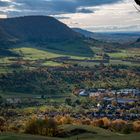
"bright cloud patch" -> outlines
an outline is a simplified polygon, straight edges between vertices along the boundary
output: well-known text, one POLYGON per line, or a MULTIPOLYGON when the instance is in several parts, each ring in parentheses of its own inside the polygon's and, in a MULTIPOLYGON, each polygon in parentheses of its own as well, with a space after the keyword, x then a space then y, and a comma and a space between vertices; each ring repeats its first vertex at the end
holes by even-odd
POLYGON ((0 14, 0 18, 7 18, 7 15, 4 15, 0 14))
POLYGON ((59 18, 59 16, 64 17, 68 17, 60 20, 72 27, 78 27, 83 28, 89 30, 100 32, 107 31, 140 31, 140 13, 135 9, 134 5, 133 0, 124 0, 121 2, 117 2, 119 3, 105 5, 88 7, 84 8, 91 11, 92 9, 93 13, 90 13, 86 14, 84 13, 68 14, 59 15, 55 16, 59 18))

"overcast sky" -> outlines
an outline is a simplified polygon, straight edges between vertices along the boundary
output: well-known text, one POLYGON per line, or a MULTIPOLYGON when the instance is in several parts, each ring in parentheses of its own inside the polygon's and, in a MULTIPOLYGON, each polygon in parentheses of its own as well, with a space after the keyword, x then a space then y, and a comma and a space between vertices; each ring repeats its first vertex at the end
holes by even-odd
POLYGON ((77 27, 86 29, 92 31, 96 32, 115 31, 140 31, 140 12, 136 11, 135 4, 133 0, 0 0, 0 18, 28 15, 49 15, 53 16, 57 18, 68 25, 72 27, 77 27))

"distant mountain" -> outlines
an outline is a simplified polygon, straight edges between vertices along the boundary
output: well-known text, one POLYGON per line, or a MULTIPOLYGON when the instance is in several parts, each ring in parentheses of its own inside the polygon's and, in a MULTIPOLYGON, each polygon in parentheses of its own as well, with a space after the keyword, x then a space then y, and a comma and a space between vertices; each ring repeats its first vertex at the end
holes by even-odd
POLYGON ((139 43, 140 43, 140 38, 138 38, 136 42, 139 43))
POLYGON ((125 33, 121 32, 122 33, 116 32, 106 32, 100 33, 92 32, 78 28, 73 28, 73 30, 84 35, 84 36, 92 38, 103 41, 109 42, 113 42, 122 43, 122 44, 124 43, 128 43, 132 42, 131 43, 137 40, 140 36, 140 32, 127 32, 129 33, 123 32, 125 33))
POLYGON ((10 39, 10 36, 4 31, 2 30, 4 29, 0 28, 0 41, 1 43, 10 39))
POLYGON ((79 28, 73 28, 73 30, 85 36, 85 37, 89 37, 93 38, 95 34, 92 32, 79 28))
POLYGON ((88 55, 88 53, 92 55, 92 50, 88 47, 84 41, 83 35, 74 31, 66 25, 64 24, 52 17, 46 16, 26 16, 24 17, 18 17, 14 18, 0 19, 0 47, 6 46, 7 47, 11 46, 12 44, 15 45, 23 44, 28 43, 35 47, 35 46, 40 47, 47 48, 63 52, 78 53, 85 53, 86 50, 88 55))
POLYGON ((140 38, 139 38, 134 42, 127 45, 130 47, 135 47, 140 48, 140 38))
POLYGON ((4 19, 0 19, 0 28, 3 29, 4 33, 8 36, 18 39, 20 41, 38 41, 40 38, 40 41, 61 41, 69 39, 75 39, 81 37, 81 35, 75 32, 64 24, 55 19, 56 18, 45 16, 24 16, 26 17, 21 17, 4 19))

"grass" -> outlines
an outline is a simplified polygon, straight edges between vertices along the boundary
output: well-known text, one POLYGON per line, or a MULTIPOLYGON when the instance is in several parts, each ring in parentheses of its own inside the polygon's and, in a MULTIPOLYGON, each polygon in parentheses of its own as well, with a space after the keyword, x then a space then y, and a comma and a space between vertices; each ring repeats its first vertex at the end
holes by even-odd
POLYGON ((79 62, 78 65, 86 67, 94 67, 95 65, 99 65, 101 63, 92 62, 86 63, 88 62, 79 62))
POLYGON ((81 56, 71 55, 65 53, 63 54, 58 51, 54 51, 47 49, 41 50, 43 49, 37 48, 26 47, 22 47, 20 48, 14 48, 13 51, 19 54, 24 56, 24 59, 36 60, 40 59, 44 59, 48 58, 46 59, 52 58, 63 57, 67 56, 72 58, 75 59, 86 59, 90 57, 81 56))
POLYGON ((3 91, 5 92, 1 91, 0 90, 0 95, 4 98, 15 98, 13 97, 18 98, 19 96, 19 98, 23 97, 21 98, 25 98, 38 96, 40 95, 27 94, 23 93, 11 92, 7 92, 3 91))
POLYGON ((12 73, 14 71, 19 71, 23 68, 15 68, 17 69, 6 67, 7 66, 3 67, 4 66, 0 67, 0 73, 4 73, 2 74, 7 73, 12 73))
POLYGON ((100 47, 91 47, 91 49, 92 49, 94 53, 102 53, 103 51, 104 50, 100 47))
MULTIPOLYGON (((22 48, 14 48, 13 51, 19 54, 24 56, 24 59, 35 60, 41 59, 45 59, 60 57, 68 56, 74 59, 94 59, 94 60, 98 59, 96 55, 88 56, 82 56, 70 55, 65 53, 63 54, 58 51, 59 50, 54 51, 47 49, 42 50, 38 48, 24 47, 20 47, 22 48)), ((139 49, 135 49, 131 48, 133 49, 126 49, 128 50, 123 49, 119 51, 121 52, 113 53, 108 53, 108 55, 112 58, 123 58, 121 59, 125 58, 130 57, 140 56, 139 49)), ((94 51, 92 52, 99 53, 103 52, 102 48, 93 47, 92 49, 94 51)), ((7 58, 1 59, 0 62, 2 61, 3 62, 8 62, 8 56, 7 58)))
POLYGON ((2 134, 4 135, 0 135, 0 140, 60 140, 57 138, 50 138, 49 136, 49 138, 41 136, 26 135, 22 134, 2 134))
POLYGON ((107 130, 106 130, 96 127, 89 126, 83 125, 75 126, 77 125, 64 125, 60 127, 67 133, 70 133, 71 130, 82 129, 82 130, 86 130, 85 133, 79 133, 79 134, 68 137, 62 138, 54 138, 39 136, 28 135, 22 134, 1 134, 0 136, 0 140, 26 140, 24 139, 29 140, 139 140, 140 136, 140 133, 125 134, 114 133, 107 130))
POLYGON ((51 61, 47 61, 43 63, 42 66, 62 66, 64 64, 60 63, 59 63, 51 61))
MULTIPOLYGON (((70 55, 69 53, 63 52, 65 53, 58 51, 60 50, 51 50, 48 48, 43 48, 45 49, 40 48, 22 47, 18 47, 20 48, 16 48, 10 49, 15 53, 21 55, 23 58, 23 60, 32 60, 33 62, 37 62, 37 60, 42 59, 42 60, 60 57, 69 57, 73 59, 80 60, 102 60, 102 57, 97 55, 88 55, 87 53, 87 56, 77 55, 70 55)), ((37 67, 44 66, 44 67, 51 66, 65 66, 63 65, 65 64, 56 62, 49 60, 44 62, 38 63, 34 66, 32 68, 32 64, 28 67, 25 66, 20 69, 21 68, 13 68, 8 66, 18 61, 18 58, 16 57, 10 57, 12 56, 7 57, 1 56, 0 59, 0 73, 10 73, 14 71, 19 71, 25 69, 26 71, 27 67, 29 69, 33 69, 37 67)), ((131 57, 139 59, 140 57, 140 49, 138 48, 130 48, 126 49, 117 49, 120 51, 116 53, 107 53, 112 59, 111 59, 109 64, 106 64, 104 65, 110 65, 110 64, 115 65, 120 65, 118 64, 129 66, 140 66, 140 64, 123 61, 120 59, 124 59, 130 57, 131 57), (115 60, 113 60, 114 57, 115 60)), ((88 62, 73 62, 69 61, 68 63, 73 64, 77 64, 82 66, 95 67, 93 66, 98 65, 101 63, 92 62, 86 63, 88 62)), ((91 47, 91 48, 95 54, 101 53, 103 52, 103 48, 99 47, 91 47)), ((62 45, 60 48, 68 47, 63 44, 62 45)), ((70 46, 68 46, 69 48, 70 50, 70 46)), ((77 49, 76 52, 78 51, 77 49)))
POLYGON ((49 52, 49 51, 40 50, 35 48, 21 47, 23 48, 15 48, 12 50, 23 56, 24 59, 32 60, 45 59, 53 58, 63 56, 63 55, 58 54, 49 52))
POLYGON ((59 53, 60 54, 74 56, 89 57, 93 56, 94 54, 94 53, 87 43, 84 41, 80 39, 73 41, 64 41, 60 43, 61 42, 57 43, 49 43, 47 47, 48 48, 52 51, 54 52, 55 51, 59 53))
POLYGON ((122 58, 123 59, 128 57, 128 54, 123 52, 118 52, 120 53, 108 53, 108 55, 112 58, 122 58))
POLYGON ((125 61, 119 60, 110 60, 110 64, 115 65, 122 64, 120 65, 133 66, 140 66, 140 64, 138 63, 133 63, 125 61))
POLYGON ((108 53, 108 55, 112 58, 119 58, 124 59, 130 57, 134 57, 135 59, 136 56, 140 56, 140 49, 138 48, 129 48, 127 49, 122 49, 118 50, 121 52, 113 53, 108 53))

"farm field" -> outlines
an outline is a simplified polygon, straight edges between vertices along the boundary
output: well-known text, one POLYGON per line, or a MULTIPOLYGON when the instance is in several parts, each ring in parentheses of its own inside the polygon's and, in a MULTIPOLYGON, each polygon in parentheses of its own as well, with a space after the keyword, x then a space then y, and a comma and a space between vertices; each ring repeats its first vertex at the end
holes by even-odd
POLYGON ((140 66, 139 60, 140 56, 140 49, 138 48, 119 49, 115 50, 119 52, 115 52, 109 53, 104 52, 103 48, 92 47, 93 52, 95 53, 94 56, 85 57, 81 56, 75 56, 63 54, 59 54, 56 50, 56 52, 50 52, 50 50, 42 50, 38 48, 22 47, 20 48, 16 48, 12 49, 12 51, 20 56, 19 58, 15 57, 7 56, 2 56, 0 59, 0 73, 8 73, 14 71, 14 70, 19 71, 22 69, 34 69, 41 66, 46 67, 54 66, 53 67, 61 66, 59 67, 64 66, 71 64, 73 65, 77 64, 81 66, 95 67, 93 66, 98 65, 99 65, 103 59, 103 54, 108 55, 110 58, 108 62, 109 63, 103 63, 106 65, 116 65, 135 66, 140 66), (56 59, 60 58, 60 60, 59 61, 56 59), (17 65, 19 66, 14 66, 17 65))

